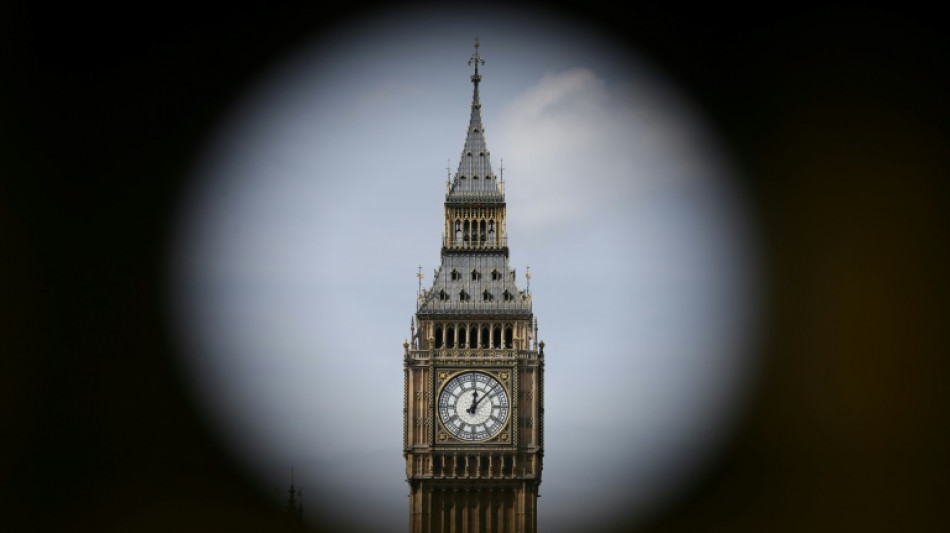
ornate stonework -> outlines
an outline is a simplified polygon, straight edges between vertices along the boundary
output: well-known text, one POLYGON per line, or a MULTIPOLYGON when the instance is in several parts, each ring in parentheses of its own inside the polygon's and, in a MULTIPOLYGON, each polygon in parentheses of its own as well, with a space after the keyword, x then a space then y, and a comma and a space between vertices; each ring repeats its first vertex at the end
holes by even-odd
POLYGON ((478 67, 484 64, 476 40, 474 53, 469 63, 476 67, 471 79, 474 87, 470 121, 457 172, 447 184, 442 259, 429 289, 420 288, 409 341, 404 344, 404 452, 407 478, 410 488, 410 532, 508 532, 529 533, 537 531, 537 502, 543 459, 543 396, 544 342, 539 343, 530 292, 517 287, 515 271, 509 266, 503 177, 494 175, 480 114, 478 67))

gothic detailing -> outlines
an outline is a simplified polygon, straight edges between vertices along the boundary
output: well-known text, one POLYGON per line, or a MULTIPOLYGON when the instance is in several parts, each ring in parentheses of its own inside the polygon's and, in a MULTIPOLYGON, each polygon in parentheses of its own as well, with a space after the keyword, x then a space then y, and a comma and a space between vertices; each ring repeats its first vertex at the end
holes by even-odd
MULTIPOLYGON (((519 289, 515 270, 509 266, 503 174, 494 174, 481 117, 479 66, 485 65, 476 39, 475 52, 468 63, 474 66, 471 114, 458 168, 446 183, 445 212, 440 266, 435 271, 431 286, 423 289, 420 266, 416 316, 411 321, 410 338, 404 342, 404 454, 410 493, 410 531, 414 533, 462 531, 529 532, 537 531, 537 501, 543 460, 544 368, 544 343, 538 341, 538 324, 533 314, 530 287, 519 289)), ((530 271, 525 276, 530 285, 530 271)))

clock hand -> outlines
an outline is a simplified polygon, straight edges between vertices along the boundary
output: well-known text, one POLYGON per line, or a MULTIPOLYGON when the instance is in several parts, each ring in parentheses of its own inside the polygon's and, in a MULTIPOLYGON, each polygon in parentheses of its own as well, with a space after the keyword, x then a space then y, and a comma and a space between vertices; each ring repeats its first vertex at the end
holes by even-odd
POLYGON ((475 409, 480 402, 490 395, 489 393, 493 391, 495 387, 491 387, 493 388, 485 392, 481 398, 480 398, 475 402, 473 404, 469 411, 472 414, 474 414, 475 409))
POLYGON ((473 396, 471 405, 466 411, 471 414, 474 414, 474 411, 477 404, 477 391, 473 391, 473 396))

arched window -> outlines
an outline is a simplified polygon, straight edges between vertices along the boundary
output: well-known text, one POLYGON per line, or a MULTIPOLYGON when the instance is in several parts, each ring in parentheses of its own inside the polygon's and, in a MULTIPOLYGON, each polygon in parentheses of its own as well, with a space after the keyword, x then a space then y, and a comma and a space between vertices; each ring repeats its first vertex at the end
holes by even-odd
POLYGON ((455 334, 454 327, 450 326, 447 329, 446 342, 446 346, 451 349, 455 347, 455 334))
POLYGON ((482 293, 483 299, 483 301, 490 301, 492 300, 492 296, 490 292, 487 290, 486 290, 482 293))
POLYGON ((481 348, 489 348, 490 342, 490 332, 488 326, 483 326, 481 332, 481 348))
POLYGON ((460 280, 461 276, 459 272, 454 269, 451 272, 451 280, 456 281, 460 280))
POLYGON ((472 270, 471 275, 471 277, 472 281, 476 281, 480 279, 481 277, 481 273, 476 270, 472 270))
POLYGON ((460 301, 469 301, 470 299, 470 295, 463 290, 459 292, 459 297, 460 301))
POLYGON ((513 298, 512 294, 506 289, 503 294, 503 300, 506 301, 511 301, 513 298))
POLYGON ((496 326, 493 331, 492 346, 494 348, 501 348, 502 337, 502 332, 500 327, 496 326))
POLYGON ((458 330, 458 342, 459 348, 465 348, 467 344, 467 331, 465 326, 460 326, 458 330))
POLYGON ((435 326, 435 348, 442 348, 443 344, 443 329, 441 325, 435 326))
POLYGON ((447 293, 443 290, 440 290, 438 295, 440 301, 444 301, 448 299, 449 298, 447 293))
POLYGON ((505 329, 505 348, 511 349, 513 346, 513 331, 511 326, 507 326, 505 329))
POLYGON ((500 280, 502 277, 500 273, 495 269, 493 269, 491 273, 491 279, 494 281, 500 280))

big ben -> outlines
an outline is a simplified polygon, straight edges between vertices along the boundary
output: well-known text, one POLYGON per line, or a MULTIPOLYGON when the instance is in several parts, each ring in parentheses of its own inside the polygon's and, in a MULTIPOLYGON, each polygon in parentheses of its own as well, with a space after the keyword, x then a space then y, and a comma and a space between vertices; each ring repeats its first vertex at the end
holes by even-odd
POLYGON ((469 64, 474 66, 471 114, 457 171, 446 185, 441 262, 429 288, 420 287, 410 340, 404 343, 404 453, 410 493, 410 532, 528 533, 537 531, 537 501, 542 469, 544 396, 543 382, 544 342, 539 342, 530 291, 517 287, 515 270, 509 266, 506 225, 506 206, 503 177, 494 172, 481 118, 479 66, 484 65, 477 40, 469 64))

